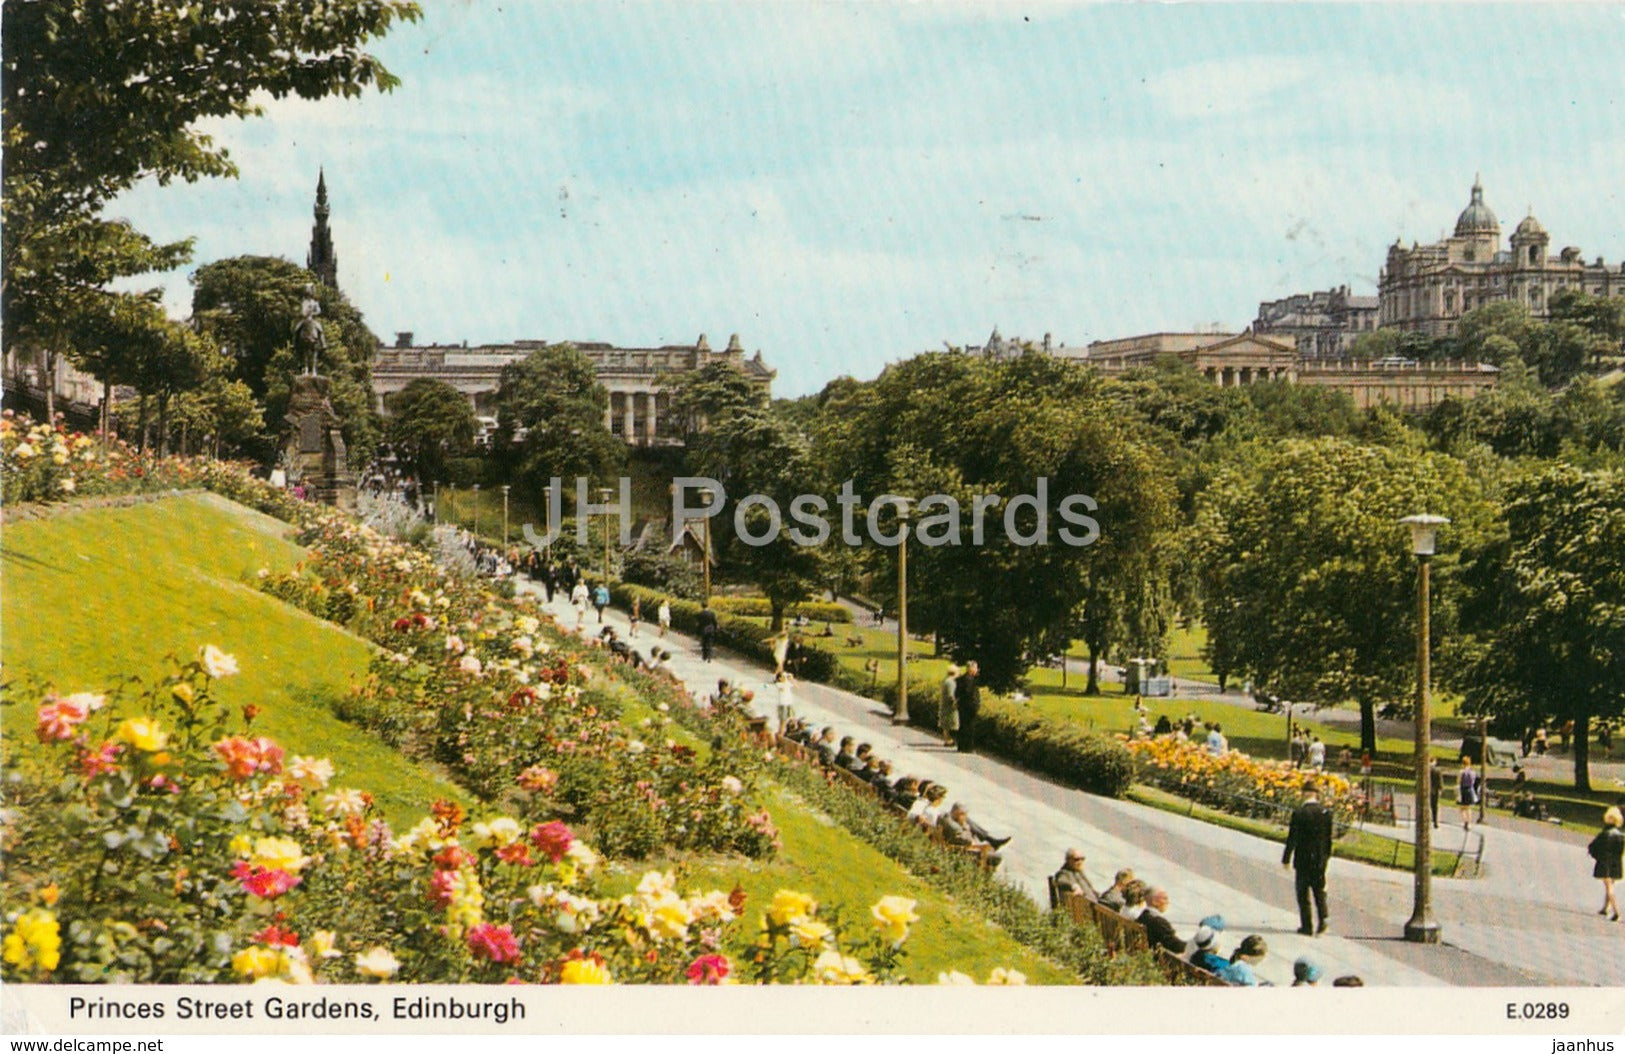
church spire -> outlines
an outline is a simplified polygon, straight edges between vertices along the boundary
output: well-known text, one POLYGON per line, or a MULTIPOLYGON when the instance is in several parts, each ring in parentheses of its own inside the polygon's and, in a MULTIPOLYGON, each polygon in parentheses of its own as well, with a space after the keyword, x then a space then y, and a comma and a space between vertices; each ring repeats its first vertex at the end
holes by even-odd
POLYGON ((324 284, 333 289, 338 289, 336 256, 328 223, 330 211, 327 194, 324 169, 319 169, 319 174, 314 211, 315 220, 307 260, 307 267, 324 284))

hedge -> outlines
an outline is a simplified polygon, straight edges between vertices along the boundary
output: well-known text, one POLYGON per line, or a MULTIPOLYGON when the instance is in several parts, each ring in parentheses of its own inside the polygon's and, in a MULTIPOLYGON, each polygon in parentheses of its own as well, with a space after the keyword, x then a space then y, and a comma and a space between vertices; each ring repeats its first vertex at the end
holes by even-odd
MULTIPOLYGON (((978 748, 1012 761, 1025 768, 1089 792, 1116 798, 1123 797, 1134 780, 1134 758, 1118 739, 1086 730, 1073 723, 1044 715, 1022 704, 983 692, 975 738, 978 748)), ((909 691, 909 724, 939 731, 940 683, 911 683, 909 691)), ((888 683, 872 693, 895 711, 896 686, 888 683)))
MULTIPOLYGON (((850 610, 838 603, 810 601, 792 604, 785 611, 786 616, 792 618, 803 616, 812 622, 851 623, 852 619, 850 610)), ((741 617, 760 618, 770 618, 772 613, 771 601, 762 597, 736 597, 721 596, 712 598, 712 608, 719 612, 741 617)))
MULTIPOLYGON (((1071 786, 1109 797, 1124 797, 1133 780, 1134 760, 1122 742, 995 696, 984 694, 978 721, 977 747, 1071 786)), ((867 680, 845 667, 834 653, 804 642, 796 676, 874 698, 895 709, 896 684, 882 684, 871 690, 867 680)), ((763 665, 774 665, 769 630, 755 622, 719 611, 717 643, 763 665)), ((643 617, 650 621, 662 598, 671 604, 673 629, 697 636, 700 605, 638 586, 618 584, 611 590, 614 605, 628 610, 634 597, 641 599, 643 617)), ((910 723, 923 728, 938 729, 939 684, 910 684, 909 697, 910 723)))

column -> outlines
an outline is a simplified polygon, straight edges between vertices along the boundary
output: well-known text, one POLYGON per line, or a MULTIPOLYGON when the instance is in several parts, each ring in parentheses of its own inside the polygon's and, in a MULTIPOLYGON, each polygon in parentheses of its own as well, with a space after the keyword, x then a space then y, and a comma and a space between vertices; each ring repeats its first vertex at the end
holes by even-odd
POLYGON ((624 428, 623 437, 629 445, 636 445, 635 416, 634 408, 635 402, 635 392, 626 392, 622 394, 624 409, 624 428))
POLYGON ((614 411, 615 393, 611 392, 606 403, 603 423, 606 430, 613 432, 613 417, 614 411))
POLYGON ((652 391, 646 391, 642 393, 644 401, 644 441, 646 445, 653 446, 656 440, 657 420, 657 412, 656 393, 652 391))

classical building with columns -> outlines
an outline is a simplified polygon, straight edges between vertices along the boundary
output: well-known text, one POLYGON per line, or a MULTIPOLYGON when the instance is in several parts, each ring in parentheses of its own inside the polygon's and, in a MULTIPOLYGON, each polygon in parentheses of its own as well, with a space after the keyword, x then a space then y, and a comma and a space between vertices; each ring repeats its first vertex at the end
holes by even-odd
POLYGON ((1427 410, 1447 397, 1470 398, 1496 385, 1499 370, 1484 364, 1448 361, 1419 362, 1397 361, 1356 362, 1302 357, 1294 339, 1260 335, 1250 330, 1238 334, 1208 333, 1159 333, 1091 343, 1084 361, 1109 374, 1150 365, 1164 356, 1173 356, 1219 387, 1241 387, 1273 380, 1329 388, 1349 394, 1359 408, 1366 409, 1384 402, 1406 410, 1427 410))
POLYGON ((1600 256, 1590 263, 1583 261, 1579 247, 1565 247, 1555 256, 1548 254, 1551 237, 1532 213, 1518 223, 1510 238, 1510 249, 1502 248, 1499 221, 1485 201, 1482 183, 1475 179, 1468 205, 1457 218, 1453 235, 1433 244, 1404 247, 1397 241, 1390 247, 1379 281, 1379 326, 1436 337, 1452 336, 1462 314, 1493 301, 1512 300, 1525 304, 1536 318, 1546 318, 1552 295, 1569 288, 1604 297, 1625 296, 1625 265, 1606 264, 1600 256))
POLYGON ((549 346, 568 343, 587 356, 610 397, 604 422, 611 432, 633 446, 677 445, 682 430, 670 416, 670 388, 682 375, 714 362, 732 363, 767 396, 775 372, 764 364, 760 350, 747 357, 736 333, 722 350, 713 350, 703 333, 694 344, 629 349, 598 342, 557 342, 522 340, 500 345, 415 345, 411 332, 401 332, 394 347, 380 347, 372 365, 373 388, 378 412, 388 414, 387 398, 417 379, 427 378, 446 382, 469 398, 477 414, 494 422, 494 397, 503 367, 549 346))

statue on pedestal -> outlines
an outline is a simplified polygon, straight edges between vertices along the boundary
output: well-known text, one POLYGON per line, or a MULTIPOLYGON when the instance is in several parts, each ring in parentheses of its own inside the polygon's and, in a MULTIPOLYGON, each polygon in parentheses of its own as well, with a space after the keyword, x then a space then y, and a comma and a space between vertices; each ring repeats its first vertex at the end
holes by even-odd
POLYGON ((354 507, 356 487, 348 466, 347 449, 341 430, 342 423, 330 402, 330 380, 318 373, 320 353, 326 350, 324 331, 316 316, 321 312, 312 286, 307 286, 300 319, 294 327, 296 349, 306 365, 302 373, 292 377, 281 458, 288 481, 302 483, 309 498, 346 509, 354 507))

